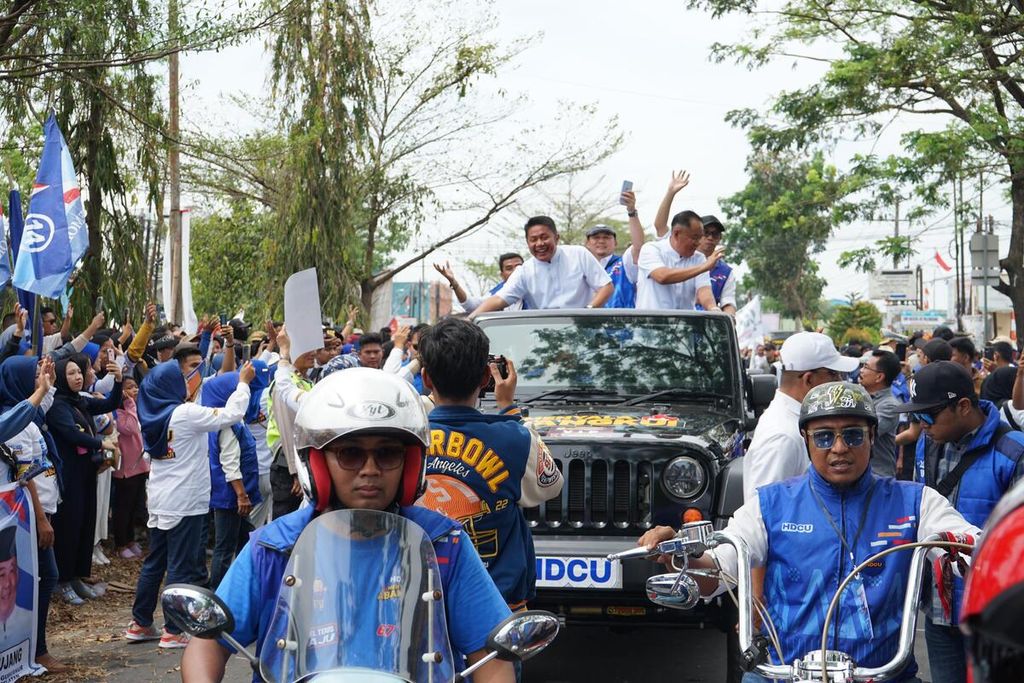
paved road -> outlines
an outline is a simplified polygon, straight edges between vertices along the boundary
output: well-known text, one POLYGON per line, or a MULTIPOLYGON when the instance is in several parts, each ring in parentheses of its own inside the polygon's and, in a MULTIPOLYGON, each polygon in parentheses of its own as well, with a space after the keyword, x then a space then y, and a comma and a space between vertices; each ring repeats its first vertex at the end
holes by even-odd
MULTIPOLYGON (((674 683, 719 683, 724 680, 724 646, 721 634, 714 631, 679 631, 670 633, 647 630, 616 634, 605 628, 576 627, 566 629, 551 647, 534 660, 527 662, 524 671, 524 683, 581 683, 585 682, 652 683, 667 681, 674 683)), ((179 652, 159 652, 153 644, 129 645, 122 641, 102 644, 97 653, 112 668, 108 677, 95 680, 115 683, 168 682, 180 680, 179 652)), ((242 660, 233 657, 225 680, 231 683, 243 683, 250 680, 248 665, 242 660)), ((918 660, 923 666, 922 680, 929 681, 922 633, 918 632, 916 644, 918 660)))

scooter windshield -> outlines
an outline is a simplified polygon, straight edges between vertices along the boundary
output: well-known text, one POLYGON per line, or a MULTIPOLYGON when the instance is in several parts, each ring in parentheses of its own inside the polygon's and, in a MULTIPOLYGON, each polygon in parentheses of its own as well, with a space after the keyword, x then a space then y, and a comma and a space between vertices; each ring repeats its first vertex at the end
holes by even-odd
POLYGON ((260 671, 266 681, 303 681, 359 683, 448 683, 456 673, 448 640, 443 600, 429 597, 442 589, 437 560, 430 540, 419 526, 403 517, 380 511, 344 510, 321 514, 301 533, 287 565, 277 605, 261 649, 260 671))

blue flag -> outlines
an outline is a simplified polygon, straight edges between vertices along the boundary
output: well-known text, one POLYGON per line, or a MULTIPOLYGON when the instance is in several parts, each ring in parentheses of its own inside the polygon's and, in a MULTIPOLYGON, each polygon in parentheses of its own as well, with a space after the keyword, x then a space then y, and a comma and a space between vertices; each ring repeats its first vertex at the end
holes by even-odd
MULTIPOLYGON (((41 341, 37 346, 37 355, 41 355, 42 347, 42 331, 41 316, 35 316, 35 306, 36 294, 15 287, 18 302, 28 313, 28 321, 26 338, 22 342, 26 350, 33 339, 37 339, 41 341)), ((9 196, 9 221, 11 256, 12 261, 17 262, 21 242, 23 235, 24 222, 20 192, 12 189, 9 196)))
POLYGON ((88 233, 85 221, 85 212, 70 153, 54 117, 51 113, 44 126, 45 137, 44 148, 30 202, 29 213, 26 217, 14 268, 13 282, 16 287, 50 298, 59 298, 77 262, 83 257, 88 245, 88 233))

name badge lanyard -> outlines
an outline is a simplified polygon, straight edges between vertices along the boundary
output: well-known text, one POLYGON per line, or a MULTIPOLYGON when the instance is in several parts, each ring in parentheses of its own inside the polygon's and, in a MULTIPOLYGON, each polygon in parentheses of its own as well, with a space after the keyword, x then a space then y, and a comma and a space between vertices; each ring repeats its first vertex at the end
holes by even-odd
MULTIPOLYGON (((851 570, 857 566, 854 550, 864 528, 875 486, 875 481, 872 482, 866 494, 858 527, 853 539, 852 545, 848 543, 838 525, 824 503, 821 497, 809 480, 808 486, 817 505, 848 554, 851 564, 851 570)), ((862 619, 862 625, 865 629, 869 638, 873 637, 873 633, 866 593, 862 579, 859 573, 851 582, 851 588, 855 589, 858 600, 861 603, 859 609, 862 619)), ((839 622, 837 618, 835 625, 833 640, 834 647, 836 647, 839 635, 839 622)))

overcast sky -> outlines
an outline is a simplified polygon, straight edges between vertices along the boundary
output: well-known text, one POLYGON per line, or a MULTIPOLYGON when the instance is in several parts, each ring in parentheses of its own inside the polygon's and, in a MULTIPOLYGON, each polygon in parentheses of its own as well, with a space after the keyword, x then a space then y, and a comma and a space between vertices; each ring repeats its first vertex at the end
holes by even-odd
MULTIPOLYGON (((745 19, 715 20, 700 12, 686 10, 684 0, 647 0, 631 3, 586 0, 499 0, 495 5, 499 21, 496 36, 502 43, 539 34, 512 67, 499 72, 496 84, 514 93, 525 93, 532 103, 521 114, 540 125, 549 114, 551 103, 563 100, 596 104, 603 116, 617 115, 628 140, 622 150, 591 173, 592 179, 606 178, 609 195, 615 197, 624 178, 634 181, 642 220, 649 225, 673 169, 687 168, 693 175, 691 185, 678 196, 674 210, 691 208, 701 214, 720 213, 718 201, 745 186, 744 163, 749 150, 743 131, 732 128, 723 118, 728 110, 745 107, 764 108, 774 93, 808 84, 820 73, 820 65, 798 66, 786 61, 753 72, 730 64, 713 64, 708 59, 711 43, 732 41, 746 34, 745 19)), ((241 129, 253 126, 252 114, 224 102, 232 94, 258 94, 264 90, 267 60, 259 40, 218 54, 190 55, 183 60, 182 77, 189 94, 183 106, 187 118, 201 122, 203 115, 190 116, 188 111, 217 112, 219 120, 241 129)), ((836 233, 820 260, 828 298, 843 298, 852 291, 867 291, 867 276, 839 269, 834 262, 842 251, 867 245, 875 238, 893 233, 891 221, 851 225, 836 233)), ((923 263, 926 283, 942 275, 933 258, 937 248, 951 264, 952 217, 942 212, 920 225, 910 226, 910 234, 919 234, 919 254, 911 264, 923 263)), ((841 168, 852 152, 884 154, 895 151, 898 135, 917 126, 916 120, 896 120, 881 140, 850 141, 833 158, 841 168)), ((498 245, 492 232, 484 231, 440 253, 457 264, 464 258, 494 258, 504 245, 525 251, 525 244, 498 245)), ((985 196, 986 213, 994 213, 1005 253, 1009 235, 1009 211, 1001 197, 991 190, 985 196)), ((420 267, 405 272, 399 280, 419 280, 420 267)), ((939 287, 938 305, 945 306, 945 287, 939 287)), ((531 213, 544 213, 543 205, 531 213)))

